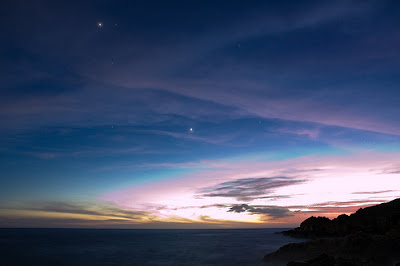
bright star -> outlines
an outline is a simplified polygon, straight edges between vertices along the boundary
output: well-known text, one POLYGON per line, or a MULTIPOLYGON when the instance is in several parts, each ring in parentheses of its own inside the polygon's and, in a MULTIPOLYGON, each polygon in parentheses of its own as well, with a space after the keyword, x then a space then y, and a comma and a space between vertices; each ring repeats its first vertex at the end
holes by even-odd
POLYGON ((101 28, 103 27, 103 23, 102 22, 98 22, 97 25, 100 29, 101 28))
POLYGON ((193 128, 190 128, 190 131, 193 132, 193 128))

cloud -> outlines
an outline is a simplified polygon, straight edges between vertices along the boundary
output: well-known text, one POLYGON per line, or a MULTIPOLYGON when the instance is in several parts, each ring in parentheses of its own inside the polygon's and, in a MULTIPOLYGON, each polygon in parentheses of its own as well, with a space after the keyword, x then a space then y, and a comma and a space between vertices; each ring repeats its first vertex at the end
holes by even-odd
MULTIPOLYGON (((212 218, 207 215, 200 215, 193 219, 183 217, 175 216, 162 217, 145 211, 128 210, 117 207, 113 204, 105 202, 75 203, 48 201, 39 202, 15 205, 11 206, 0 206, 0 227, 18 227, 75 228, 145 228, 208 228, 236 228, 263 227, 265 226, 261 223, 212 218)), ((202 206, 206 208, 218 207, 225 208, 229 206, 215 204, 214 206, 202 206)), ((188 205, 187 208, 193 208, 188 205)))
POLYGON ((397 190, 384 190, 382 191, 372 191, 358 192, 354 192, 351 194, 361 194, 361 195, 365 194, 369 195, 367 194, 373 194, 371 195, 377 194, 388 193, 393 192, 397 192, 397 190))
MULTIPOLYGON (((280 177, 271 177, 249 178, 244 178, 231 181, 224 182, 211 187, 206 188, 202 191, 206 193, 202 196, 209 197, 226 197, 235 198, 239 201, 251 201, 257 199, 268 197, 268 194, 270 194, 276 189, 293 185, 300 184, 307 181, 304 179, 298 179, 291 177, 278 176, 280 177)), ((278 195, 277 198, 282 197, 289 197, 287 196, 278 195)), ((275 196, 269 196, 273 198, 275 196)))
POLYGON ((288 214, 293 214, 297 217, 288 217, 288 221, 295 222, 310 213, 321 215, 334 215, 351 212, 362 206, 378 203, 396 198, 395 191, 387 194, 354 194, 358 192, 372 192, 392 190, 399 190, 397 181, 398 176, 393 174, 381 175, 382 169, 389 169, 398 161, 399 153, 362 152, 349 154, 323 155, 319 154, 279 160, 266 161, 264 156, 247 158, 243 156, 238 160, 223 160, 201 161, 193 172, 187 172, 179 177, 168 178, 164 180, 143 185, 132 186, 122 189, 111 191, 103 195, 100 200, 113 202, 123 208, 137 208, 138 210, 149 211, 156 215, 164 217, 180 216, 194 220, 203 215, 218 219, 252 221, 264 217, 261 212, 270 213, 276 217, 288 214), (283 210, 275 210, 274 207, 288 209, 294 213, 287 213, 283 210), (148 205, 167 207, 161 210, 148 205), (242 203, 254 208, 240 207, 242 203), (260 217, 253 215, 251 211, 259 213, 260 217), (226 211, 234 206, 231 212, 226 211), (378 195, 379 199, 371 198, 378 195))
POLYGON ((307 128, 280 128, 276 130, 276 132, 286 134, 291 134, 301 136, 306 136, 311 139, 316 140, 319 136, 321 132, 321 131, 320 127, 311 127, 307 128))
MULTIPOLYGON (((199 217, 199 220, 173 221, 151 221, 143 223, 132 223, 131 221, 118 219, 97 220, 77 219, 58 219, 42 217, 24 217, 22 220, 21 217, 0 216, 0 226, 3 228, 13 228, 17 227, 22 228, 91 228, 129 229, 205 229, 228 228, 265 228, 264 223, 256 223, 236 221, 220 219, 214 219, 204 216, 199 217)), ((292 228, 298 224, 291 224, 292 228)), ((278 224, 279 225, 274 227, 279 227, 282 225, 278 224)))
POLYGON ((170 131, 160 130, 137 130, 137 132, 140 132, 153 134, 164 135, 179 139, 183 139, 202 142, 221 145, 225 145, 231 141, 236 137, 238 136, 238 133, 231 133, 223 135, 217 136, 216 135, 210 136, 203 136, 197 135, 190 133, 182 133, 170 131))
MULTIPOLYGON (((319 215, 328 216, 335 216, 338 214, 347 213, 352 213, 356 212, 360 208, 364 208, 386 202, 394 199, 397 197, 387 197, 386 199, 380 198, 368 198, 360 200, 338 201, 330 201, 313 204, 305 205, 291 205, 286 207, 294 213, 300 213, 304 215, 315 213, 319 215)), ((363 195, 368 195, 367 193, 363 195)))
POLYGON ((66 150, 60 149, 48 149, 41 147, 34 147, 38 151, 14 150, 8 149, 4 149, 4 151, 12 153, 26 155, 42 159, 51 159, 63 157, 79 157, 102 156, 112 156, 124 154, 158 154, 163 152, 154 150, 150 150, 140 146, 129 148, 104 148, 94 147, 90 149, 86 147, 79 147, 75 149, 80 151, 73 151, 70 149, 66 150))
POLYGON ((238 213, 247 212, 253 214, 258 214, 265 215, 273 219, 277 219, 286 217, 290 216, 294 216, 292 215, 288 208, 281 207, 275 206, 250 206, 246 204, 243 204, 239 205, 235 205, 231 207, 228 211, 229 212, 233 212, 238 213))
MULTIPOLYGON (((396 96, 385 99, 380 91, 379 97, 371 97, 377 87, 351 84, 340 84, 336 87, 327 87, 333 75, 333 80, 338 80, 344 66, 370 58, 371 52, 380 53, 388 58, 398 46, 397 30, 386 29, 383 34, 392 48, 385 43, 368 41, 381 31, 373 29, 362 36, 340 35, 342 43, 332 43, 332 38, 318 38, 322 43, 317 46, 326 53, 317 54, 317 59, 308 51, 298 50, 301 46, 316 49, 306 41, 313 38, 298 38, 303 33, 311 32, 330 23, 337 23, 362 16, 368 16, 378 9, 376 1, 359 3, 343 1, 331 3, 316 2, 289 7, 262 5, 244 10, 242 6, 232 13, 220 14, 212 18, 207 5, 191 10, 179 12, 176 20, 167 20, 166 28, 179 29, 184 23, 173 24, 181 19, 189 24, 190 30, 175 30, 173 35, 163 27, 154 26, 150 40, 134 18, 142 15, 126 17, 132 24, 112 29, 113 42, 105 41, 104 29, 100 32, 89 28, 97 19, 87 13, 85 6, 78 8, 85 16, 78 16, 80 20, 63 24, 69 20, 62 7, 51 7, 46 5, 18 7, 18 14, 10 15, 12 23, 19 33, 10 47, 20 47, 29 40, 24 51, 17 50, 18 58, 6 68, 13 74, 6 84, 7 92, 13 92, 12 96, 3 97, 0 105, 3 127, 14 128, 21 125, 28 128, 51 124, 92 126, 112 123, 121 124, 154 123, 167 120, 176 114, 191 119, 206 119, 210 120, 242 117, 248 115, 297 121, 308 121, 399 134, 399 127, 391 123, 398 117, 396 96), (186 19, 199 14, 208 15, 208 20, 199 27, 195 19, 186 19), (248 43, 248 49, 230 51, 227 47, 236 46, 238 42, 248 43), (30 15, 25 19, 39 23, 34 27, 21 18, 25 13, 30 15), (55 21, 54 28, 38 26, 47 25, 47 21, 55 21), (353 54, 358 54, 358 60, 347 60, 353 54), (24 79, 16 78, 15 73, 21 73, 22 68, 24 79), (316 83, 322 90, 308 88, 316 83), (316 75, 327 81, 319 84, 316 75), (132 31, 137 32, 139 38, 132 38, 132 31), (354 104, 354 94, 359 98, 358 104, 354 104), (36 89, 37 84, 44 84, 45 88, 36 89), (324 75, 323 68, 332 76, 324 75), (115 64, 111 65, 111 58, 115 58, 115 64), (263 40, 271 46, 263 46, 263 40), (57 20, 48 19, 57 15, 57 20), (267 47, 261 50, 252 47, 267 47), (26 58, 22 63, 19 57, 26 58), (327 62, 321 68, 321 62, 327 62), (252 55, 253 49, 257 56, 252 55)), ((319 133, 306 130, 297 132, 312 137, 319 133)), ((134 7, 129 14, 139 11, 134 7)), ((329 28, 323 32, 331 33, 329 28)))
POLYGON ((400 174, 400 166, 395 165, 397 166, 393 166, 389 168, 383 169, 381 172, 381 174, 400 174))
POLYGON ((43 201, 41 202, 37 202, 26 204, 21 204, 9 207, 10 209, 20 211, 57 213, 69 215, 77 215, 92 216, 100 218, 105 218, 110 219, 110 218, 122 220, 139 221, 143 219, 147 219, 151 217, 150 213, 143 211, 137 211, 124 209, 120 208, 115 205, 111 203, 103 202, 81 203, 70 203, 58 201, 43 201))

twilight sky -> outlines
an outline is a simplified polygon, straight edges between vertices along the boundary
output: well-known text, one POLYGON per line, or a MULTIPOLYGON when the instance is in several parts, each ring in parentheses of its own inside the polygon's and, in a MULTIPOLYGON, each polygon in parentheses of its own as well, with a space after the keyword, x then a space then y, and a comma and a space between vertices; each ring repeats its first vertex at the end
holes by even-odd
POLYGON ((292 227, 312 215, 336 216, 400 197, 400 3, 396 1, 106 1, 5 1, 1 8, 0 27, 2 33, 0 72, 0 227, 181 228, 225 228, 292 227))

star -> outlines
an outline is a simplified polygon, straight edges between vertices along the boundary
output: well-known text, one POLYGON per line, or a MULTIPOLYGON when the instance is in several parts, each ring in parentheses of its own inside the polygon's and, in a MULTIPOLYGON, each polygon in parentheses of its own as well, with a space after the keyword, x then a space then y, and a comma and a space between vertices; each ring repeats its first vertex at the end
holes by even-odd
POLYGON ((103 23, 101 22, 97 22, 97 26, 98 28, 102 28, 103 27, 103 23))
POLYGON ((190 128, 190 132, 193 132, 193 128, 190 128))

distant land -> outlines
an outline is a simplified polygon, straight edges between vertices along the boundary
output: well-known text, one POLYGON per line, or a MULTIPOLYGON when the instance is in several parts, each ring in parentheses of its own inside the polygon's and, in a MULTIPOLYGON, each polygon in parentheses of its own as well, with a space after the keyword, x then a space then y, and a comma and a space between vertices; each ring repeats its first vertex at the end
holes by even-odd
POLYGON ((355 213, 349 216, 345 214, 340 215, 336 218, 331 220, 325 217, 311 217, 302 222, 298 228, 282 232, 283 234, 294 237, 312 238, 305 242, 288 244, 269 254, 264 257, 264 261, 285 263, 289 266, 306 265, 314 266, 321 265, 327 266, 332 265, 340 266, 349 265, 368 265, 372 266, 395 265, 400 265, 400 197, 390 202, 365 208, 361 208, 355 213))

